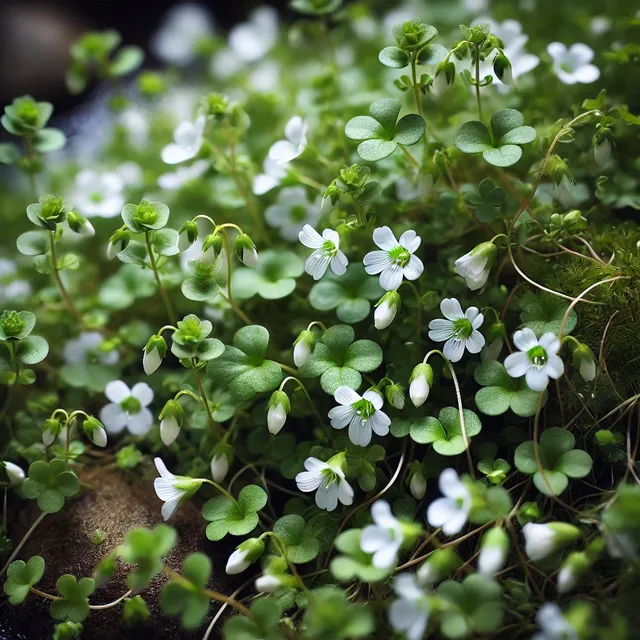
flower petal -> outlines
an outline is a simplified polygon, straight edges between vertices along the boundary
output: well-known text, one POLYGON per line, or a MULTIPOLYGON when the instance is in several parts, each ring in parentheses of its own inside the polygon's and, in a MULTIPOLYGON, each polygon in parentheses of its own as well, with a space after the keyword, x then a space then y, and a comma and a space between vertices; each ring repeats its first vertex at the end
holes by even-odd
POLYGON ((448 319, 453 321, 454 320, 461 319, 465 317, 462 310, 461 306, 458 300, 454 298, 446 298, 441 301, 440 307, 442 314, 448 319))
POLYGON ((112 403, 103 407, 100 412, 100 420, 104 425, 108 433, 114 435, 120 433, 124 428, 127 422, 127 413, 121 408, 119 404, 112 403))
POLYGON ((547 388, 549 381, 549 377, 545 367, 543 368, 532 366, 527 371, 525 375, 525 379, 528 386, 532 391, 542 392, 547 388))
POLYGON ((323 245, 324 241, 323 237, 310 225, 306 224, 300 232, 298 237, 300 241, 304 246, 315 249, 319 249, 323 245))
POLYGON ((434 319, 429 324, 429 338, 436 342, 443 342, 449 339, 454 334, 454 325, 450 320, 440 319, 434 319))
POLYGON ((409 262, 404 268, 404 277, 411 281, 415 280, 421 276, 424 271, 424 266, 421 260, 415 255, 411 255, 409 262))
POLYGON ((379 281, 382 288, 387 291, 392 291, 398 288, 402 282, 404 270, 400 264, 391 264, 385 268, 380 275, 379 281))
POLYGON ((465 342, 459 339, 450 338, 445 344, 443 350, 444 355, 450 362, 454 363, 459 361, 463 357, 465 348, 465 342))
POLYGON ((134 435, 141 436, 146 435, 151 428, 154 420, 152 413, 147 408, 143 408, 138 414, 128 416, 127 421, 127 427, 130 433, 134 435))
POLYGON ((281 140, 274 143, 269 150, 268 154, 269 158, 281 164, 285 164, 292 161, 299 156, 301 152, 298 147, 288 140, 281 140))
POLYGON ((407 230, 400 236, 399 240, 399 244, 412 254, 418 249, 421 243, 421 239, 414 230, 407 230))
POLYGON ((527 354, 523 352, 516 352, 506 357, 504 362, 504 366, 509 376, 516 378, 524 376, 529 368, 532 366, 529 358, 527 354))
POLYGON ((523 329, 515 332, 513 336, 513 344, 521 351, 525 352, 535 347, 539 344, 534 332, 528 328, 523 329))
POLYGON ((117 380, 107 383, 105 390, 105 395, 110 402, 119 404, 124 400, 131 396, 131 391, 128 386, 123 381, 117 380))
POLYGON ((150 386, 145 382, 140 382, 135 384, 131 390, 131 395, 139 401, 142 407, 146 407, 153 401, 154 393, 150 386))
POLYGON ((386 251, 374 251, 367 253, 364 257, 363 262, 366 272, 370 275, 375 275, 380 273, 392 264, 391 259, 386 251))
POLYGON ((399 244, 392 231, 388 226, 384 226, 375 229, 373 233, 373 241, 379 248, 385 251, 388 251, 400 245, 399 244))

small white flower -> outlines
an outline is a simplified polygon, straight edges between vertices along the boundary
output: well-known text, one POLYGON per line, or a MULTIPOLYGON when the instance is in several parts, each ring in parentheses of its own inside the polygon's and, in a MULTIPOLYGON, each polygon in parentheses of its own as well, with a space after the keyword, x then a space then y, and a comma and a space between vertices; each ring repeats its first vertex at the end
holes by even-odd
POLYGON ((155 478, 154 483, 154 488, 157 495, 164 503, 160 512, 166 522, 174 515, 180 505, 194 494, 202 484, 201 480, 183 476, 176 476, 168 471, 164 462, 159 457, 155 457, 154 462, 160 477, 155 478))
POLYGON ((545 524, 527 523, 522 530, 525 540, 525 551, 527 555, 531 560, 536 561, 542 560, 552 553, 569 544, 576 540, 581 534, 580 530, 573 525, 561 522, 553 522, 545 524))
POLYGON ((362 397, 348 386, 341 386, 334 392, 334 397, 340 406, 332 408, 328 414, 333 428, 342 429, 349 425, 349 438, 353 444, 364 447, 370 443, 372 436, 372 431, 382 437, 389 433, 390 418, 380 410, 383 405, 383 398, 379 393, 373 390, 367 390, 362 397))
POLYGON ((328 462, 324 462, 314 457, 307 458, 304 463, 306 471, 296 474, 296 482, 299 489, 304 492, 316 491, 315 502, 319 508, 332 511, 337 507, 338 501, 347 506, 352 504, 354 493, 352 488, 346 480, 342 466, 345 456, 343 452, 332 457, 328 462))
POLYGON ((443 353, 450 362, 456 363, 463 357, 465 349, 474 354, 479 353, 485 344, 485 339, 478 329, 483 325, 484 317, 477 307, 469 307, 464 314, 458 300, 454 298, 447 298, 441 301, 440 309, 446 319, 434 319, 429 324, 429 338, 436 342, 445 342, 443 353))
POLYGON ((228 575, 233 575, 238 574, 244 571, 264 553, 265 545, 263 541, 259 538, 250 538, 239 545, 229 558, 225 570, 228 575))
POLYGON ((285 178, 288 172, 288 163, 280 163, 268 156, 263 162, 263 173, 256 176, 253 181, 252 186, 252 190, 255 195, 262 195, 279 185, 281 181, 285 178))
POLYGON ((63 348, 63 357, 66 364, 78 364, 96 362, 108 365, 117 363, 119 359, 119 353, 115 350, 105 352, 101 351, 100 347, 104 341, 104 337, 100 332, 94 331, 81 333, 78 337, 66 342, 63 348))
POLYGON ((166 14, 160 28, 152 40, 151 47, 155 55, 165 62, 181 66, 185 66, 194 60, 196 56, 196 46, 200 40, 207 38, 213 34, 213 28, 209 13, 203 5, 187 2, 173 6, 166 14))
POLYGON ((148 408, 153 400, 154 394, 150 386, 144 382, 135 384, 131 390, 123 381, 117 380, 107 383, 104 394, 111 403, 104 406, 100 412, 100 419, 110 434, 118 434, 126 427, 131 434, 139 436, 145 435, 150 429, 153 423, 153 416, 148 408))
POLYGON ((241 61, 245 63, 255 62, 266 55, 277 42, 278 34, 278 14, 274 8, 267 6, 258 8, 250 14, 248 21, 239 24, 230 29, 228 42, 230 48, 241 61))
POLYGON ((14 463, 7 461, 0 463, 0 464, 4 465, 5 471, 9 480, 10 486, 16 486, 20 484, 24 481, 26 476, 24 470, 19 466, 14 463))
POLYGON ((585 44, 581 43, 577 43, 568 48, 563 44, 558 42, 553 42, 548 45, 547 50, 553 61, 553 69, 556 74, 563 83, 569 85, 580 83, 591 83, 596 81, 600 76, 600 70, 594 65, 590 63, 593 58, 594 54, 593 50, 585 44))
POLYGON ((589 26, 591 33, 595 35, 601 35, 607 32, 611 27, 611 20, 604 16, 596 16, 591 19, 589 26))
POLYGON ((311 354, 311 350, 309 346, 305 340, 301 340, 294 345, 293 356, 294 363, 298 368, 303 366, 307 361, 311 354))
POLYGON ((467 487, 461 481, 456 471, 450 467, 440 472, 439 481, 439 488, 444 497, 434 500, 427 509, 427 520, 432 527, 440 527, 445 535, 453 535, 459 533, 467 521, 472 502, 472 497, 467 487))
POLYGON ((255 582, 255 586, 256 590, 260 593, 273 593, 281 586, 282 582, 279 576, 275 575, 268 574, 258 577, 255 582))
POLYGON ((579 371, 584 380, 588 382, 593 381, 596 375, 596 367, 595 360, 584 358, 581 362, 579 371))
POLYGON ((325 273, 329 265, 335 275, 341 276, 345 274, 348 264, 348 260, 343 252, 339 249, 340 241, 339 234, 335 231, 330 229, 326 229, 322 232, 322 236, 311 226, 306 224, 300 232, 298 236, 301 243, 305 246, 314 249, 312 253, 307 259, 305 263, 305 271, 315 279, 313 280, 319 280, 325 273))
POLYGON ((224 454, 218 454, 213 456, 210 465, 211 472, 213 480, 218 483, 223 482, 229 470, 229 462, 228 457, 224 454))
POLYGON ((162 442, 167 446, 171 445, 176 439, 180 433, 181 427, 177 419, 172 413, 162 418, 160 425, 160 434, 162 442))
POLYGON ((578 640, 579 636, 577 631, 562 614, 562 612, 556 603, 545 603, 538 611, 536 615, 536 621, 541 631, 533 635, 531 640, 578 640))
POLYGON ((265 220, 270 227, 278 229, 280 234, 284 239, 292 242, 297 240, 304 226, 308 224, 313 227, 320 219, 320 202, 319 198, 314 203, 309 203, 305 189, 300 186, 285 188, 281 190, 275 203, 265 210, 265 220))
POLYGON ((84 169, 76 175, 71 197, 78 209, 85 217, 95 217, 111 218, 119 215, 125 203, 123 192, 124 182, 120 176, 114 172, 99 173, 91 169, 84 169))
POLYGON ((394 579, 393 587, 398 597, 389 607, 388 616, 391 625, 396 632, 404 633, 409 640, 421 640, 424 636, 429 616, 429 601, 427 596, 420 587, 414 574, 402 573, 394 579))
POLYGON ((397 241, 390 227, 384 226, 375 229, 373 233, 373 241, 381 250, 372 251, 366 254, 363 261, 366 272, 371 275, 380 274, 380 286, 387 291, 396 290, 402 282, 404 276, 408 280, 416 280, 423 272, 424 266, 421 260, 414 254, 420 246, 421 238, 412 230, 405 231, 397 241))
POLYGON ((494 527, 483 536, 480 554, 478 560, 478 572, 488 577, 492 577, 503 568, 506 560, 509 548, 509 539, 504 530, 500 527, 494 527))
POLYGON ((243 247, 240 257, 241 260, 244 265, 250 268, 255 269, 258 263, 259 257, 258 252, 254 244, 250 247, 243 247))
POLYGON ((197 180, 209 169, 209 164, 205 159, 195 161, 192 165, 183 167, 178 167, 175 172, 166 173, 159 176, 157 182, 158 186, 163 189, 172 191, 177 190, 189 182, 197 180))
POLYGON ((94 429, 93 429, 89 435, 89 437, 96 446, 104 448, 107 444, 107 434, 104 427, 98 426, 94 429))
POLYGON ((569 208, 573 201, 573 197, 574 183, 567 175, 563 175, 559 183, 553 183, 553 195, 565 208, 569 208))
POLYGON ((560 341, 554 333, 550 332, 546 333, 538 340, 531 329, 526 328, 515 332, 512 342, 520 351, 507 356, 504 362, 505 369, 510 376, 514 378, 525 376, 526 383, 531 390, 539 392, 544 391, 548 385, 549 378, 558 379, 564 374, 564 363, 557 354, 561 345, 560 341))
POLYGON ((400 521, 394 517, 388 502, 379 499, 371 506, 371 515, 375 524, 366 526, 362 531, 360 541, 360 548, 366 553, 373 554, 372 563, 377 569, 389 569, 397 563, 397 555, 403 541, 403 533, 400 521))
POLYGON ((277 435, 283 427, 287 418, 287 413, 283 404, 279 403, 270 406, 267 415, 267 424, 269 432, 273 435, 277 435))
POLYGON ((433 371, 430 365, 423 363, 416 366, 412 372, 410 379, 409 392, 410 397, 415 407, 421 407, 428 398, 433 381, 433 371))
POLYGON ((126 187, 137 187, 141 185, 143 180, 143 171, 139 164, 132 161, 127 161, 115 168, 115 172, 119 175, 126 187))
POLYGON ((194 158, 199 152, 204 140, 203 134, 206 122, 205 115, 200 115, 194 123, 187 121, 181 122, 175 129, 173 134, 174 142, 164 147, 162 151, 162 160, 168 164, 177 164, 194 158))
POLYGON ((559 593, 566 593, 574 589, 577 583, 578 578, 572 566, 568 565, 562 567, 558 573, 557 578, 557 588, 559 593))
POLYGON ((497 251, 495 245, 491 242, 484 242, 477 246, 469 252, 459 258, 455 262, 455 272, 464 278, 467 286, 472 292, 482 288, 487 282, 497 251))
POLYGON ((152 349, 149 351, 145 351, 143 357, 143 368, 146 375, 151 375, 159 368, 162 363, 162 357, 158 349, 152 349))
POLYGON ((144 149, 148 145, 149 127, 149 114, 139 107, 132 106, 123 110, 119 115, 118 122, 126 131, 130 144, 138 150, 144 149))
POLYGON ((388 328, 395 318, 400 307, 400 295, 395 291, 390 291, 383 296, 376 306, 374 313, 374 324, 377 330, 382 330, 388 328))
POLYGON ((303 153, 307 145, 307 139, 308 123, 299 116, 295 116, 288 121, 285 127, 285 140, 280 140, 274 143, 269 150, 268 157, 280 164, 285 164, 292 161, 303 153))

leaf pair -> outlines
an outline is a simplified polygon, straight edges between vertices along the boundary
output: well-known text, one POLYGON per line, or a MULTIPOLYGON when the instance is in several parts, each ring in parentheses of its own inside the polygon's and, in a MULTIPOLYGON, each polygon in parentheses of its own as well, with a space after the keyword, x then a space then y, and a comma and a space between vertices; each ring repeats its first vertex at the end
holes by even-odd
POLYGON ((209 540, 216 541, 225 537, 228 533, 235 536, 245 535, 254 530, 258 523, 258 511, 267 504, 267 495, 265 491, 256 485, 248 485, 241 490, 236 503, 226 496, 220 495, 208 500, 204 505, 202 511, 203 518, 211 523, 206 528, 206 535, 209 540))
POLYGON ((455 146, 464 153, 474 154, 481 153, 486 161, 497 167, 506 167, 511 166, 518 162, 522 155, 521 145, 531 142, 536 139, 536 130, 529 126, 523 126, 524 116, 518 111, 514 109, 501 109, 493 114, 490 121, 491 129, 487 128, 481 121, 470 121, 462 125, 455 139, 455 146))
MULTIPOLYGON (((463 437, 459 411, 453 407, 445 407, 440 411, 438 419, 434 417, 428 417, 417 420, 411 425, 409 433, 412 439, 419 444, 432 444, 435 451, 441 455, 448 456, 457 455, 464 452, 467 446, 463 437)), ((480 420, 474 412, 465 409, 463 412, 465 431, 468 441, 480 432, 482 428, 480 420)))
POLYGON ((80 483, 75 473, 69 470, 67 465, 62 459, 55 459, 49 462, 40 460, 31 464, 29 468, 29 477, 22 483, 22 489, 24 496, 30 499, 36 499, 40 509, 47 513, 56 513, 62 509, 66 498, 76 495, 80 488, 80 483))
POLYGON ((408 146, 415 145, 423 136, 427 125, 421 115, 413 114, 408 114, 397 120, 401 107, 401 102, 396 99, 384 99, 373 102, 369 109, 369 116, 358 116, 352 119, 346 124, 345 131, 346 136, 353 140, 362 141, 357 148, 358 153, 363 160, 374 162, 384 159, 393 153, 399 145, 408 146))

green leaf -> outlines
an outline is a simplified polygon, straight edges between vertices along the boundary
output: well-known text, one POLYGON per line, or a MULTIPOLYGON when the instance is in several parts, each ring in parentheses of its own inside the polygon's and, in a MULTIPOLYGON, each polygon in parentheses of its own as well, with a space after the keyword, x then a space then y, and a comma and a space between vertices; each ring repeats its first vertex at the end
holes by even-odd
POLYGON ((389 141, 377 139, 370 139, 360 143, 357 149, 358 154, 363 160, 371 162, 376 162, 385 158, 392 154, 397 147, 397 143, 394 141, 389 141))
POLYGON ((568 487, 568 478, 563 472, 544 469, 544 476, 538 470, 533 477, 534 484, 539 491, 545 495, 549 496, 554 495, 559 495, 568 487))
POLYGON ((239 299, 248 299, 257 294, 264 299, 272 300, 284 298, 294 291, 296 284, 296 279, 304 273, 304 263, 294 252, 269 250, 262 253, 256 268, 252 269, 244 267, 235 270, 232 277, 232 284, 234 295, 239 299))
POLYGON ((45 231, 28 231, 21 234, 17 239, 16 244, 18 251, 24 255, 31 256, 36 256, 44 254, 49 250, 49 233, 45 231))
POLYGON ((119 310, 132 306, 136 300, 151 297, 156 291, 157 287, 153 273, 149 270, 141 270, 133 264, 125 264, 116 273, 109 277, 101 284, 98 294, 99 303, 108 309, 119 310))
POLYGON ((81 622, 89 615, 89 606, 88 597, 95 589, 95 581, 90 578, 83 578, 79 581, 72 575, 67 574, 60 577, 56 583, 56 587, 62 598, 51 603, 50 608, 50 612, 53 618, 61 620, 69 620, 73 622, 81 622))
POLYGON ((14 164, 21 158, 21 154, 17 146, 11 143, 0 143, 0 163, 5 164, 14 164))
POLYGON ((515 130, 523 125, 524 121, 524 116, 518 111, 514 109, 507 108, 496 111, 492 115, 490 121, 491 129, 497 142, 505 135, 511 131, 515 130))
POLYGON ((575 445, 575 438, 568 430, 558 427, 551 427, 543 432, 540 438, 540 443, 544 450, 546 455, 553 457, 553 459, 557 459, 563 454, 572 450, 575 445))
POLYGON ((63 148, 66 143, 66 136, 61 130, 54 128, 45 128, 36 133, 34 144, 34 148, 40 153, 49 153, 63 148))
POLYGON ((436 65, 446 58, 448 52, 447 48, 440 44, 428 44, 419 51, 417 55, 417 64, 424 66, 436 65))
POLYGON ((381 50, 378 57, 381 63, 388 67, 400 69, 406 67, 409 63, 409 56, 401 49, 398 47, 390 46, 381 50))
POLYGON ((261 510, 267 504, 267 494, 262 488, 256 485, 248 485, 241 490, 238 497, 238 503, 244 515, 261 510))
POLYGON ((404 146, 409 146, 417 144, 424 134, 426 129, 426 124, 423 117, 417 114, 408 114, 399 120, 396 127, 394 141, 404 146))
MULTIPOLYGON (((439 420, 447 436, 434 441, 433 446, 435 451, 440 454, 449 456, 461 454, 466 448, 465 440, 462 434, 462 428, 458 409, 451 407, 445 407, 440 411, 439 420)), ((480 433, 482 426, 478 417, 474 412, 464 409, 463 414, 465 425, 465 431, 468 441, 474 436, 480 433)))
POLYGON ((35 365, 45 359, 49 351, 49 346, 46 340, 40 336, 30 335, 19 342, 16 352, 16 355, 19 360, 25 364, 30 365, 35 365))
POLYGON ((420 444, 430 444, 438 440, 445 440, 447 436, 445 431, 440 421, 433 417, 424 417, 412 423, 409 432, 411 438, 416 442, 420 444))
POLYGON ((176 230, 168 228, 163 228, 153 232, 151 243, 156 253, 162 256, 166 256, 168 257, 176 255, 181 252, 178 246, 179 235, 176 230))
POLYGON ((143 50, 135 46, 124 46, 118 51, 109 67, 109 73, 113 76, 124 76, 140 67, 144 59, 144 54, 143 50))
POLYGON ((360 340, 350 345, 347 350, 345 355, 344 366, 349 367, 360 372, 370 372, 375 370, 381 365, 383 358, 383 353, 381 347, 375 342, 368 340, 360 340))
MULTIPOLYGON (((530 328, 538 338, 548 331, 558 335, 562 320, 569 306, 568 302, 556 296, 544 292, 537 294, 529 291, 521 296, 518 303, 522 311, 521 318, 524 327, 530 328)), ((564 334, 571 334, 577 323, 577 315, 573 308, 567 319, 564 330, 564 334)))
POLYGON ((320 550, 320 544, 313 532, 313 526, 307 523, 301 515, 293 514, 280 518, 274 525, 273 530, 283 541, 287 546, 287 553, 288 557, 293 563, 298 564, 309 562, 317 556, 320 550))
POLYGON ((345 135, 350 139, 359 141, 375 139, 386 140, 387 134, 383 125, 371 116, 356 116, 347 123, 345 129, 345 135))
POLYGON ((234 337, 233 342, 234 346, 243 352, 256 364, 262 363, 268 347, 269 339, 269 332, 265 327, 258 325, 253 325, 244 327, 237 331, 234 337))
POLYGON ((323 373, 320 379, 320 383, 323 390, 329 395, 333 395, 340 386, 347 386, 355 390, 359 388, 362 383, 362 377, 359 372, 349 367, 332 367, 323 373))
POLYGON ((401 109, 401 101, 394 98, 376 100, 370 105, 369 112, 371 117, 381 124, 387 134, 386 139, 391 139, 393 136, 398 116, 401 109))
POLYGON ((508 167, 516 164, 522 155, 522 149, 518 146, 510 144, 496 148, 493 148, 483 151, 483 156, 485 160, 494 166, 501 167, 508 167))
POLYGON ((556 463, 556 469, 571 478, 581 478, 587 476, 590 472, 592 467, 593 461, 591 457, 587 452, 580 450, 574 450, 564 453, 556 463))
POLYGON ((490 133, 487 127, 482 123, 478 121, 471 121, 463 124, 455 138, 455 146, 461 151, 465 153, 477 153, 482 152, 493 147, 490 133))
POLYGON ((3 587, 4 593, 9 596, 9 602, 13 605, 21 604, 25 599, 29 593, 31 587, 38 583, 42 577, 45 567, 45 563, 43 558, 39 556, 32 556, 26 563, 21 560, 16 560, 9 565, 7 572, 7 579, 3 587))
POLYGON ((182 293, 187 299, 200 302, 206 302, 214 299, 217 295, 219 291, 219 284, 213 279, 206 279, 191 277, 183 281, 181 288, 182 293))

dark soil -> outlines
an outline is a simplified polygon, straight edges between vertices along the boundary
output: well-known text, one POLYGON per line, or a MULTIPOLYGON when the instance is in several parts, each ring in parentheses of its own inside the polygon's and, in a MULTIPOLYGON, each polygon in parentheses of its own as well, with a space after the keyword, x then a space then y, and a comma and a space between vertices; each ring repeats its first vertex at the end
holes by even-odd
MULTIPOLYGON (((153 527, 162 521, 160 510, 162 504, 154 492, 151 478, 131 484, 118 470, 97 474, 81 474, 81 480, 94 488, 86 491, 78 498, 67 503, 61 512, 45 517, 17 557, 24 560, 34 555, 42 555, 46 564, 45 573, 37 588, 57 596, 55 584, 58 577, 69 572, 78 578, 91 577, 97 564, 122 542, 128 531, 135 527, 153 527), (105 543, 95 546, 89 537, 98 528, 106 533, 105 543)), ((106 610, 93 610, 84 622, 83 639, 100 640, 166 639, 177 640, 201 639, 220 605, 214 602, 201 628, 194 632, 186 632, 181 629, 179 618, 164 616, 160 604, 160 594, 168 578, 161 573, 142 594, 151 612, 151 617, 144 625, 127 629, 122 620, 122 604, 106 610)), ((212 561, 213 569, 209 588, 229 595, 244 579, 229 579, 224 570, 228 556, 238 543, 238 539, 228 538, 215 544, 208 541, 204 533, 206 523, 201 517, 198 504, 192 501, 182 506, 170 524, 176 528, 179 538, 173 552, 166 558, 166 564, 175 571, 181 571, 183 559, 191 552, 200 551, 208 554, 212 561)), ((0 604, 0 640, 50 640, 55 622, 49 615, 49 602, 31 593, 22 605, 13 607, 3 595, 0 604)), ((96 590, 89 598, 91 604, 105 604, 115 600, 128 591, 127 576, 130 568, 122 564, 110 582, 96 590)), ((15 545, 39 514, 33 503, 21 501, 18 506, 22 508, 10 521, 10 532, 15 545)), ((210 635, 210 640, 221 639, 221 620, 210 635)))

